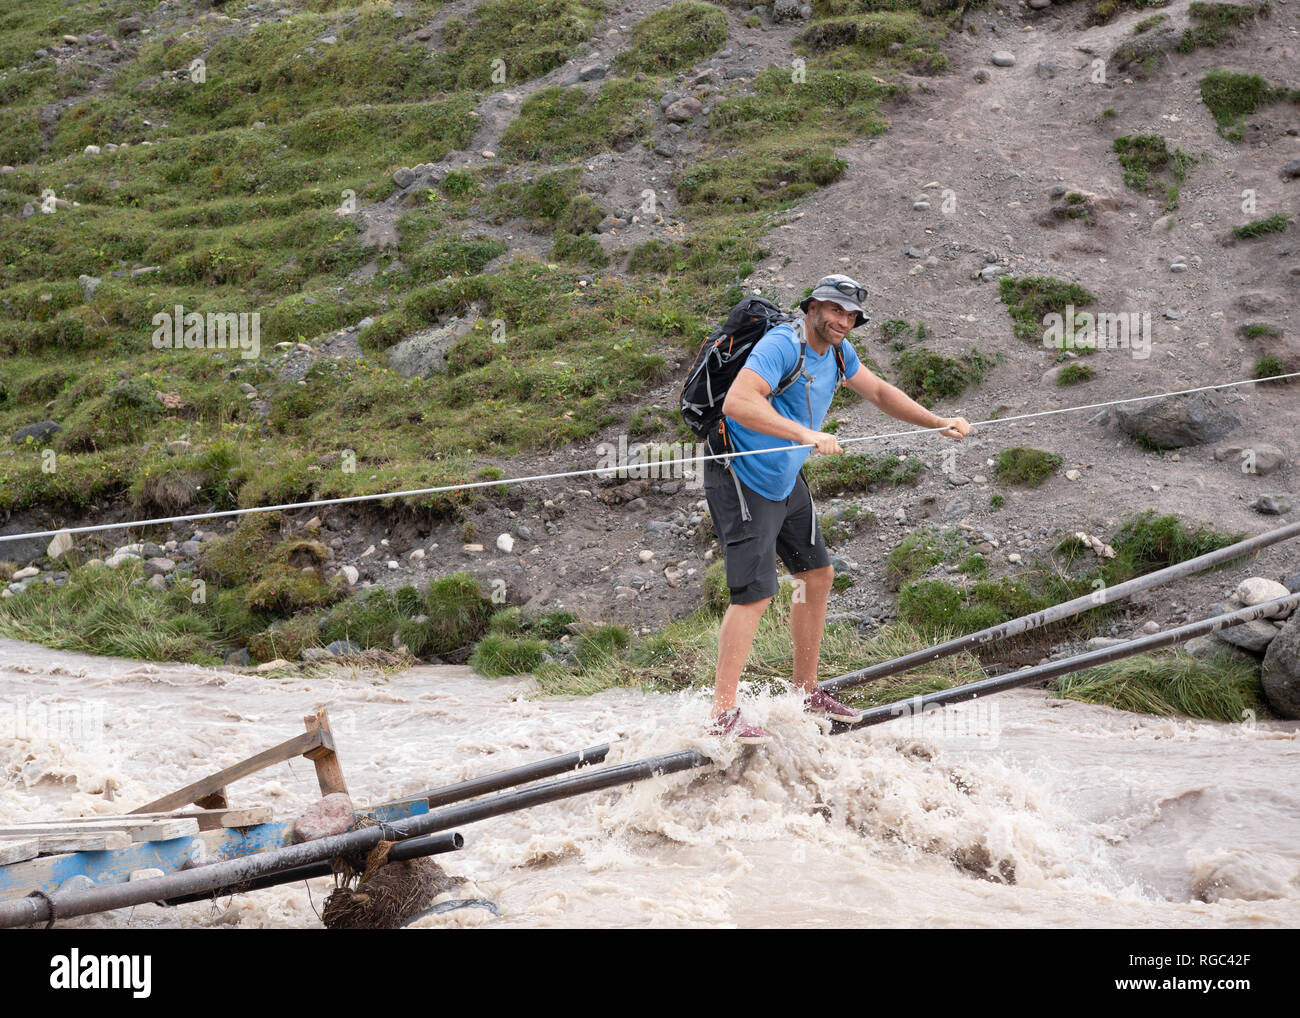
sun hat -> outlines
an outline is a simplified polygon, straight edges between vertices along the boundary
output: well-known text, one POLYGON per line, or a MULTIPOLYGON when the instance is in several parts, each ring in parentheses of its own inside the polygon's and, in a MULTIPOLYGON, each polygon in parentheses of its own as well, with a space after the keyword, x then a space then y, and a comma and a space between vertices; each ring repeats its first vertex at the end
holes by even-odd
POLYGON ((806 315, 811 300, 829 300, 843 308, 857 313, 854 327, 859 327, 869 320, 863 310, 862 303, 867 297, 866 289, 848 276, 840 274, 833 274, 821 278, 811 293, 800 302, 798 306, 806 315))

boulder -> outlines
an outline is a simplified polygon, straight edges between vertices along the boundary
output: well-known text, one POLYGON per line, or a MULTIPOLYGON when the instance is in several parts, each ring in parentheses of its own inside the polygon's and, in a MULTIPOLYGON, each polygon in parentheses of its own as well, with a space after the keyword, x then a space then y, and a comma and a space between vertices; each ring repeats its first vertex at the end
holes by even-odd
POLYGON ((1297 613, 1277 634, 1276 638, 1270 643, 1264 657, 1261 670, 1261 681, 1265 695, 1274 711, 1287 719, 1300 719, 1300 613, 1297 613))
POLYGON ((480 319, 479 308, 475 304, 461 317, 454 317, 443 325, 422 331, 396 344, 387 351, 390 369, 405 377, 425 377, 445 370, 447 353, 458 340, 472 330, 480 319))
POLYGON ((347 832, 355 824, 354 808, 349 795, 344 792, 337 792, 325 796, 306 810, 293 823, 293 842, 300 843, 347 832))
MULTIPOLYGON (((1242 581, 1235 590, 1233 598, 1247 607, 1288 596, 1290 592, 1286 586, 1279 582, 1261 577, 1251 577, 1242 581)), ((1287 618, 1291 613, 1291 609, 1275 608, 1264 617, 1271 618, 1287 618)))
POLYGON ((772 18, 774 22, 779 23, 801 20, 801 5, 799 0, 774 0, 772 7, 772 18))
POLYGON ((1265 494, 1256 499, 1252 506, 1257 512, 1266 515, 1284 515, 1291 512, 1293 506, 1289 497, 1281 494, 1265 494))
POLYGON ((62 430, 62 426, 55 422, 46 420, 34 423, 20 428, 11 435, 10 441, 14 444, 21 444, 29 441, 38 442, 62 430))
POLYGON ((1135 407, 1126 406, 1116 407, 1114 413, 1119 428, 1127 434, 1158 449, 1178 448, 1218 441, 1240 424, 1240 419, 1229 411, 1219 406, 1204 392, 1168 397, 1135 407))
MULTIPOLYGON (((47 543, 39 537, 13 541, 0 541, 0 561, 10 561, 22 566, 40 558, 47 550, 47 543)), ((10 523, 0 528, 0 536, 10 535, 28 532, 37 528, 10 523)))

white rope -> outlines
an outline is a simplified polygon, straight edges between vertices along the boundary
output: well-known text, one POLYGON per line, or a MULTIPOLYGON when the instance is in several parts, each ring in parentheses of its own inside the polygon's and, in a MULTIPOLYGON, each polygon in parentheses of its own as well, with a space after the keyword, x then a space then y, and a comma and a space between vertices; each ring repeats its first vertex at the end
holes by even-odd
MULTIPOLYGON (((456 484, 427 488, 324 499, 133 521, 0 536, 0 544, 10 541, 115 530, 239 516, 248 514, 311 508, 396 498, 410 497, 489 487, 594 475, 609 475, 631 468, 645 467, 650 464, 624 464, 615 466, 456 484)), ((1247 379, 1177 391, 1043 411, 1003 418, 993 418, 973 424, 971 428, 1010 423, 1028 419, 1231 387, 1300 377, 1300 371, 1258 379, 1247 379)), ((654 461, 656 469, 680 463, 693 463, 814 447, 812 442, 747 451, 654 461)), ((844 438, 838 442, 842 446, 853 443, 928 434, 948 430, 945 426, 844 438)))

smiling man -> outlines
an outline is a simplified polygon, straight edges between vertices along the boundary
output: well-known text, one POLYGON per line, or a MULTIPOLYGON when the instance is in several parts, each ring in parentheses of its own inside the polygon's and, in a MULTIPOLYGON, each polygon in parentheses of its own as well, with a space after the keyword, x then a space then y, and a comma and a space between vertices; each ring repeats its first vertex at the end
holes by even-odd
POLYGON ((818 661, 827 603, 834 573, 801 468, 811 450, 796 446, 811 444, 823 455, 843 452, 834 435, 819 430, 843 372, 844 384, 891 416, 960 440, 972 427, 964 418, 940 418, 862 366, 846 334, 867 321, 862 307, 867 291, 845 275, 824 276, 799 306, 805 315, 802 322, 778 326, 766 333, 754 347, 728 391, 723 407, 729 450, 739 453, 788 445, 791 449, 732 457, 724 468, 719 460, 706 460, 705 488, 712 521, 722 542, 730 604, 720 628, 712 732, 750 745, 771 742, 772 735, 743 719, 735 703, 736 688, 762 614, 779 588, 775 563, 778 555, 802 588, 792 603, 793 685, 804 692, 804 710, 837 720, 854 721, 860 714, 835 700, 817 687, 818 661), (806 345, 803 369, 795 382, 774 397, 772 393, 798 366, 801 332, 806 345))

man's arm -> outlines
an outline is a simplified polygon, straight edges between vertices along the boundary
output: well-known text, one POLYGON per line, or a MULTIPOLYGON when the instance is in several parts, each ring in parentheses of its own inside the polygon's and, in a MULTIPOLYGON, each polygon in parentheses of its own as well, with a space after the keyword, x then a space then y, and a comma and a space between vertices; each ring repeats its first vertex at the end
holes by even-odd
POLYGON ((833 435, 814 431, 780 414, 772 407, 767 398, 771 391, 770 385, 756 372, 748 368, 742 368, 730 386, 722 408, 724 413, 745 427, 763 433, 805 444, 812 444, 822 453, 839 452, 839 447, 833 435))
POLYGON ((970 424, 963 418, 943 418, 933 413, 909 397, 901 390, 878 377, 864 366, 860 365, 858 370, 852 377, 845 380, 845 384, 851 389, 892 417, 926 428, 946 428, 940 434, 959 439, 970 432, 970 424))

